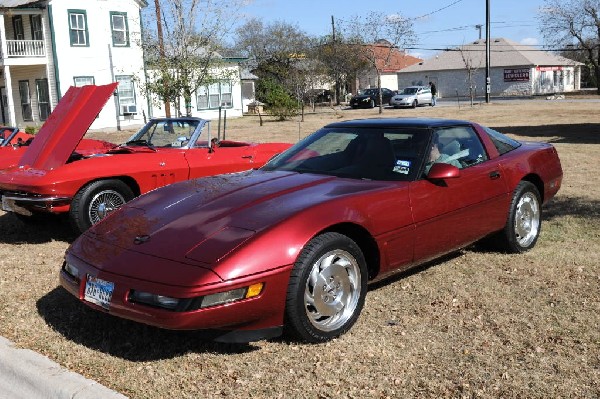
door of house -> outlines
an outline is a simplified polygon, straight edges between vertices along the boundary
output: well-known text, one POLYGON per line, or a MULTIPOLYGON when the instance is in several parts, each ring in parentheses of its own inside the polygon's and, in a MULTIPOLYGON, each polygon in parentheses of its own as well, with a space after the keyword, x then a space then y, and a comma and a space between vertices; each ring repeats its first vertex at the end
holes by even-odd
POLYGON ((5 87, 0 87, 0 121, 4 126, 7 122, 6 111, 7 111, 8 103, 7 95, 5 87))
POLYGON ((51 111, 50 106, 49 92, 48 85, 48 80, 44 78, 45 79, 36 79, 36 87, 39 116, 41 121, 45 121, 49 116, 51 111))

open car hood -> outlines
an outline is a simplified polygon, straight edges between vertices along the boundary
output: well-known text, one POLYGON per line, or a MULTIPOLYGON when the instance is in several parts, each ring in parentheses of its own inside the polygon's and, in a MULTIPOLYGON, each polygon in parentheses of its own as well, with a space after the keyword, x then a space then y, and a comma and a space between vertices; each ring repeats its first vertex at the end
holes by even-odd
POLYGON ((35 137, 32 143, 19 161, 19 166, 26 166, 38 169, 53 169, 66 163, 70 156, 81 140, 98 114, 115 91, 118 83, 113 83, 101 86, 90 85, 77 88, 70 87, 35 137))

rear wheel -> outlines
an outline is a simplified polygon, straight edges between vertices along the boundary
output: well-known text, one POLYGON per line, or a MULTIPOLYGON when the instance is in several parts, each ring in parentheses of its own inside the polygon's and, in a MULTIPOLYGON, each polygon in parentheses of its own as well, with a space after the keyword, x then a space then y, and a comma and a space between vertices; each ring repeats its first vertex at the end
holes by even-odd
POLYGON ((536 186, 529 182, 525 181, 521 181, 515 189, 511 203, 509 214, 506 225, 500 236, 500 243, 505 250, 511 253, 522 253, 534 247, 540 234, 541 222, 541 215, 542 215, 540 195, 536 186))
POLYGON ((361 250, 355 242, 342 234, 330 232, 322 234, 314 238, 304 247, 295 263, 291 273, 287 294, 285 317, 285 329, 288 334, 303 341, 315 343, 330 340, 348 331, 356 321, 363 307, 367 289, 367 272, 366 263, 361 250))
POLYGON ((129 186, 120 180, 114 179, 108 180, 101 180, 90 183, 79 190, 73 199, 70 209, 70 218, 72 226, 76 232, 81 233, 85 231, 94 224, 97 223, 110 213, 135 197, 134 193, 129 186))

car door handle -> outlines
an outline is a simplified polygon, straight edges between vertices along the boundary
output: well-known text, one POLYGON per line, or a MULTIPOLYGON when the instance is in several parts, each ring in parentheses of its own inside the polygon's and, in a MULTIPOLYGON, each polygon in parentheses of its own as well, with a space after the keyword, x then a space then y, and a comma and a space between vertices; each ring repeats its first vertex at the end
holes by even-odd
POLYGON ((499 171, 495 170, 497 171, 490 172, 489 175, 490 179, 494 180, 500 178, 501 175, 499 171))
POLYGON ((241 157, 244 159, 252 159, 253 157, 253 155, 245 155, 241 157))

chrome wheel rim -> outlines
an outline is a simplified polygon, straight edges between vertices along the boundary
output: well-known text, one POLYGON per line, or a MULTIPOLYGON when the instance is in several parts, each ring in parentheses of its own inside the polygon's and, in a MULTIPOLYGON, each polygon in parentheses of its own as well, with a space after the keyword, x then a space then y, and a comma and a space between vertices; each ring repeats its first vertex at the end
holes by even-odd
POLYGON ((312 325, 322 331, 332 331, 341 327, 351 319, 357 307, 361 293, 361 276, 360 269, 356 260, 350 253, 339 249, 326 253, 314 263, 306 283, 304 298, 306 313, 312 325))
POLYGON ((92 224, 97 223, 104 218, 110 213, 117 209, 126 203, 125 198, 118 192, 114 190, 103 190, 95 195, 90 202, 88 214, 90 220, 92 224))
POLYGON ((540 223, 540 207, 536 196, 532 193, 528 192, 520 198, 516 208, 514 229, 516 239, 520 246, 525 247, 530 245, 538 235, 540 223))

